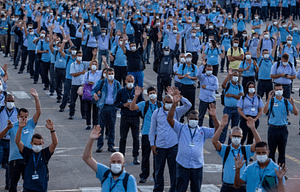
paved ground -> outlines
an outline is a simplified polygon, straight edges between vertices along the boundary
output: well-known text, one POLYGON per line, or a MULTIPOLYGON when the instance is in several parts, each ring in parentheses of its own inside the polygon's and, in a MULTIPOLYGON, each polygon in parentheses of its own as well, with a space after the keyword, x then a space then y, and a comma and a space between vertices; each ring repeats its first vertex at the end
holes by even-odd
MULTIPOLYGON (((13 93, 16 98, 16 106, 28 108, 30 112, 28 116, 32 117, 35 109, 33 98, 30 96, 29 89, 32 87, 38 91, 42 107, 42 114, 35 132, 43 135, 45 142, 45 146, 49 145, 51 140, 49 131, 44 127, 46 118, 50 118, 54 121, 59 141, 59 144, 49 164, 50 174, 49 191, 100 191, 100 183, 91 169, 82 161, 82 154, 90 132, 85 130, 85 120, 80 119, 78 104, 76 107, 75 120, 68 120, 68 110, 62 113, 58 112, 59 108, 54 96, 50 97, 48 92, 43 91, 43 86, 40 80, 38 85, 32 84, 33 80, 29 78, 29 74, 17 74, 18 70, 14 70, 12 65, 8 58, 1 57, 0 65, 2 66, 5 62, 9 64, 9 72, 8 91, 13 93)), ((299 117, 291 116, 288 120, 293 124, 288 126, 289 132, 288 144, 286 153, 287 165, 289 170, 287 174, 289 178, 286 183, 288 192, 294 192, 299 191, 300 183, 300 172, 299 121, 299 117)), ((218 192, 221 185, 221 159, 215 150, 209 139, 204 146, 205 152, 204 156, 205 162, 202 192, 218 192)), ((134 175, 139 181, 140 166, 132 165, 132 139, 131 134, 129 132, 126 155, 126 171, 134 175)), ((152 65, 147 65, 145 72, 145 82, 144 87, 151 85, 156 85, 156 75, 152 70, 152 65)), ((95 143, 92 156, 99 162, 108 165, 111 153, 106 151, 106 144, 104 147, 104 152, 100 154, 95 153, 96 147, 95 143)), ((262 140, 267 141, 267 116, 262 116, 258 130, 262 140)), ((296 101, 296 105, 300 110, 300 99, 298 94, 298 90, 300 86, 299 80, 295 80, 294 85, 295 93, 293 97, 296 101)), ((138 185, 139 191, 150 191, 153 186, 153 181, 150 177, 145 185, 138 185)), ((117 150, 119 145, 119 127, 120 115, 118 115, 116 126, 116 136, 115 143, 117 150)), ((223 106, 220 103, 220 97, 217 97, 217 111, 218 119, 221 119, 223 106)), ((0 191, 4 191, 4 170, 0 168, 0 191)), ((167 168, 165 174, 165 188, 167 192, 169 184, 169 178, 167 168)), ((220 72, 219 79, 221 84, 226 74, 220 72)), ((208 126, 208 121, 206 118, 204 125, 208 126)), ((200 103, 196 98, 196 107, 200 103)), ((197 89, 197 98, 199 93, 199 89, 197 89)), ((21 180, 19 189, 21 190, 21 180)), ((139 158, 141 161, 141 154, 139 158)))

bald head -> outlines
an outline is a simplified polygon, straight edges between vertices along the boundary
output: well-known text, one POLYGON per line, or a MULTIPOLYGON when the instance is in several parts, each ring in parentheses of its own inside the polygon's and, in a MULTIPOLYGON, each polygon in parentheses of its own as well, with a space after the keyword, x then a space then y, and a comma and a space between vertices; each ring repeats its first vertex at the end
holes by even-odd
POLYGON ((115 152, 111 155, 110 160, 110 164, 117 164, 115 163, 120 164, 124 164, 125 162, 124 155, 122 153, 118 152, 115 152))
POLYGON ((127 75, 125 81, 126 85, 128 83, 134 83, 134 76, 130 75, 127 75))

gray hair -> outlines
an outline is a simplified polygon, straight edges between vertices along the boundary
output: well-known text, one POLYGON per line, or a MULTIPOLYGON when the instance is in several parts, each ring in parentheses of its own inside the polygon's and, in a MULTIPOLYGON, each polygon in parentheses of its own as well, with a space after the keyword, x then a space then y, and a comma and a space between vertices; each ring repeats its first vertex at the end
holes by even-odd
POLYGON ((293 37, 290 35, 289 34, 286 38, 287 41, 288 38, 292 38, 290 39, 293 40, 293 37))
POLYGON ((242 135, 243 133, 243 131, 240 127, 236 126, 232 128, 231 127, 230 134, 231 136, 233 132, 236 131, 241 133, 242 135))

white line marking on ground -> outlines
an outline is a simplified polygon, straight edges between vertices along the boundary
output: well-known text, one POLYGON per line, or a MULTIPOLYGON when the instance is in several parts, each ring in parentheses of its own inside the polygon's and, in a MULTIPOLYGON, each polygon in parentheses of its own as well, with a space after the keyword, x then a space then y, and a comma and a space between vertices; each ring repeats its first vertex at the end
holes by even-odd
POLYGON ((31 99, 31 97, 24 91, 12 91, 12 94, 19 99, 31 99))

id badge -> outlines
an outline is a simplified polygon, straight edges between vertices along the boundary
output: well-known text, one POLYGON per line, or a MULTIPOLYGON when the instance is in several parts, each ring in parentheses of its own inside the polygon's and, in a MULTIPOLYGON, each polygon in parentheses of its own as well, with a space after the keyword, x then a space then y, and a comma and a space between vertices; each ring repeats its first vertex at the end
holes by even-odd
POLYGON ((252 107, 251 110, 253 113, 255 110, 255 108, 252 107))
POLYGON ((214 58, 214 56, 211 56, 211 58, 214 58))
POLYGON ((62 62, 62 59, 59 59, 60 62, 62 62))
POLYGON ((274 107, 278 107, 278 103, 274 103, 273 107, 274 105, 274 107))
POLYGON ((38 180, 39 179, 39 175, 38 174, 34 174, 33 176, 32 174, 32 180, 38 180))
POLYGON ((126 99, 128 100, 126 101, 131 103, 132 101, 132 99, 126 99))
POLYGON ((166 65, 169 63, 167 61, 163 63, 166 65))
POLYGON ((256 187, 255 192, 262 192, 262 188, 257 188, 256 187))
POLYGON ((194 147, 194 143, 190 142, 189 145, 190 147, 194 147))
POLYGON ((236 168, 237 167, 233 166, 233 170, 236 170, 236 168))
POLYGON ((29 132, 29 130, 28 129, 24 129, 23 132, 24 134, 28 134, 29 132))

